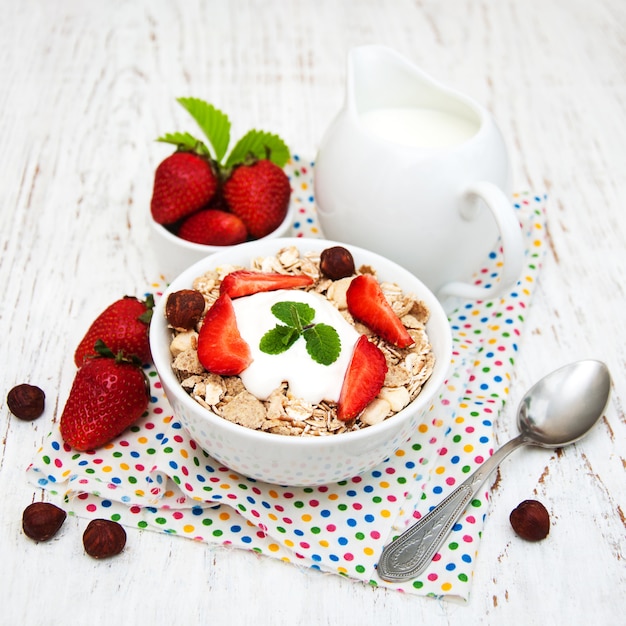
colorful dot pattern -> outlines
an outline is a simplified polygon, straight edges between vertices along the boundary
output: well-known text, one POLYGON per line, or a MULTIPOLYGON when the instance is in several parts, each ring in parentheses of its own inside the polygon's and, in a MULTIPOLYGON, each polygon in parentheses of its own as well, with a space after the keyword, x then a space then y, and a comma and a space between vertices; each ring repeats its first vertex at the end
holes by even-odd
POLYGON ((323 234, 317 218, 313 192, 313 176, 314 163, 303 159, 294 154, 285 168, 290 180, 292 191, 291 201, 294 209, 294 221, 292 229, 292 236, 301 237, 322 237, 323 234))
MULTIPOLYGON (((371 584, 420 595, 469 599, 473 568, 488 506, 487 488, 474 499, 427 570, 415 580, 391 584, 376 577, 376 562, 385 544, 425 513, 494 452, 494 425, 505 402, 519 346, 526 310, 530 303, 545 246, 545 197, 518 193, 515 202, 526 243, 525 272, 515 288, 505 297, 487 301, 460 301, 449 316, 454 344, 451 373, 430 415, 408 442, 373 470, 349 480, 323 486, 292 488, 266 484, 237 474, 209 457, 191 438, 173 416, 153 366, 145 365, 153 393, 147 415, 113 442, 94 452, 78 453, 63 443, 56 426, 28 469, 29 479, 60 500, 71 513, 86 517, 107 517, 130 527, 159 531, 209 544, 233 546, 371 584)), ((296 211, 294 233, 309 237, 322 235, 315 216, 312 188, 313 164, 294 157, 289 165, 296 211)), ((478 285, 485 275, 497 275, 502 253, 495 251, 475 277, 478 285)), ((157 281, 148 290, 158 295, 165 285, 157 281)))

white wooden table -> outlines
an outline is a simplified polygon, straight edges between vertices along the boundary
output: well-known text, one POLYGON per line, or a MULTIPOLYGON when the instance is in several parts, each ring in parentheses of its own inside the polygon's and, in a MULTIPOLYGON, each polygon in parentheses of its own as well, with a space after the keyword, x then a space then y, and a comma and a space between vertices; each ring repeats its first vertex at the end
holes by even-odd
POLYGON ((625 608, 626 464, 626 336, 623 310, 626 230, 626 5, 620 0, 448 0, 271 1, 155 0, 95 2, 2 1, 0 44, 0 287, 0 338, 2 407, 0 417, 0 624, 8 624, 411 624, 622 624, 625 608), (71 517, 57 539, 41 544, 32 543, 20 532, 23 507, 46 496, 27 483, 24 471, 61 410, 73 378, 72 351, 96 312, 124 293, 136 293, 154 279, 155 262, 145 225, 154 169, 168 150, 153 139, 188 122, 174 98, 184 95, 203 97, 230 113, 236 137, 254 126, 279 132, 294 151, 313 158, 321 136, 343 101, 345 55, 352 46, 377 42, 394 47, 432 75, 485 104, 496 117, 512 152, 516 189, 548 193, 549 248, 523 339, 509 402, 496 429, 501 443, 515 434, 515 408, 523 392, 542 375, 569 361, 590 357, 604 359, 613 373, 613 396, 604 418, 585 440, 558 453, 530 448, 504 462, 495 482, 468 606, 395 593, 288 565, 247 552, 215 548, 151 532, 132 531, 124 554, 100 563, 84 555, 79 539, 86 521, 71 517), (511 533, 508 512, 527 496, 544 500, 554 517, 550 539, 538 544, 523 543, 511 533), (38 384, 47 391, 47 413, 35 423, 20 422, 9 415, 3 398, 19 382, 38 384))

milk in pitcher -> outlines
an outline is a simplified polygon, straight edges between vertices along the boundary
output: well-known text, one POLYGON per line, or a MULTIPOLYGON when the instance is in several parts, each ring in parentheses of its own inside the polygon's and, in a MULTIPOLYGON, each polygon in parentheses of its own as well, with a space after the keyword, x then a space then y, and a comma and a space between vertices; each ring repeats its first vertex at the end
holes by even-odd
POLYGON ((444 111, 431 109, 410 107, 395 107, 369 110, 359 116, 363 127, 372 134, 382 139, 417 148, 446 148, 460 144, 474 136, 479 128, 477 123, 453 114, 444 111))

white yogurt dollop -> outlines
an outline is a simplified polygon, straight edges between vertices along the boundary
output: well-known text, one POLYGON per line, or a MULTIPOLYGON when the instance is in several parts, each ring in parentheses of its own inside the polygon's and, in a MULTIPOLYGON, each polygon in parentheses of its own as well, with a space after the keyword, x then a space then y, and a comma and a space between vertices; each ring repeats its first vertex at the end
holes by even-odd
POLYGON ((279 290, 259 293, 235 299, 233 303, 239 332, 250 348, 253 361, 239 376, 248 391, 261 400, 267 399, 271 392, 285 382, 289 384, 290 393, 313 404, 326 400, 335 402, 339 399, 342 383, 356 342, 359 334, 327 299, 318 294, 299 290, 279 290), (304 338, 300 336, 289 349, 279 355, 271 355, 260 351, 259 344, 262 336, 281 322, 271 313, 271 307, 276 303, 287 301, 306 303, 316 311, 313 323, 325 323, 335 328, 341 340, 341 351, 337 360, 328 366, 316 363, 307 352, 304 338))

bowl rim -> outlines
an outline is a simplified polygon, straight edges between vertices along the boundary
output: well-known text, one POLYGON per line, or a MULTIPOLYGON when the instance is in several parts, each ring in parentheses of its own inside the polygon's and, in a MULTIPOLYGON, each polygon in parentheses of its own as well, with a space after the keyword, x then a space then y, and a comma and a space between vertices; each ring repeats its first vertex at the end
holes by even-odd
POLYGON ((269 252, 255 254, 254 249, 269 244, 260 240, 243 243, 206 257, 190 266, 170 282, 155 305, 150 326, 150 341, 154 366, 163 386, 171 388, 178 401, 221 430, 261 443, 270 441, 275 444, 281 441, 290 446, 306 449, 322 445, 334 447, 343 447, 350 442, 356 443, 374 436, 383 436, 389 431, 398 428, 400 422, 409 421, 412 416, 428 408, 428 404, 434 402, 435 395, 442 386, 450 369, 452 353, 452 335, 447 316, 441 304, 432 291, 412 273, 396 263, 376 253, 354 245, 321 238, 287 237, 275 239, 276 250, 293 245, 297 246, 302 254, 308 251, 300 249, 304 241, 314 246, 313 251, 336 245, 344 246, 358 256, 365 253, 375 269, 378 262, 391 267, 405 279, 414 282, 419 298, 425 301, 430 310, 429 324, 434 319, 438 320, 437 325, 445 325, 446 332, 442 333, 443 345, 439 346, 436 362, 431 376, 425 384, 431 392, 422 396, 423 388, 418 396, 403 409, 383 422, 354 431, 319 437, 302 437, 282 435, 251 429, 236 423, 232 423, 200 405, 183 388, 172 371, 169 344, 161 347, 162 339, 168 331, 165 315, 165 303, 169 294, 180 289, 189 288, 194 278, 221 264, 231 264, 228 258, 234 248, 238 248, 237 253, 242 253, 245 246, 251 249, 249 259, 269 252), (447 360, 443 363, 439 362, 442 357, 447 360))

